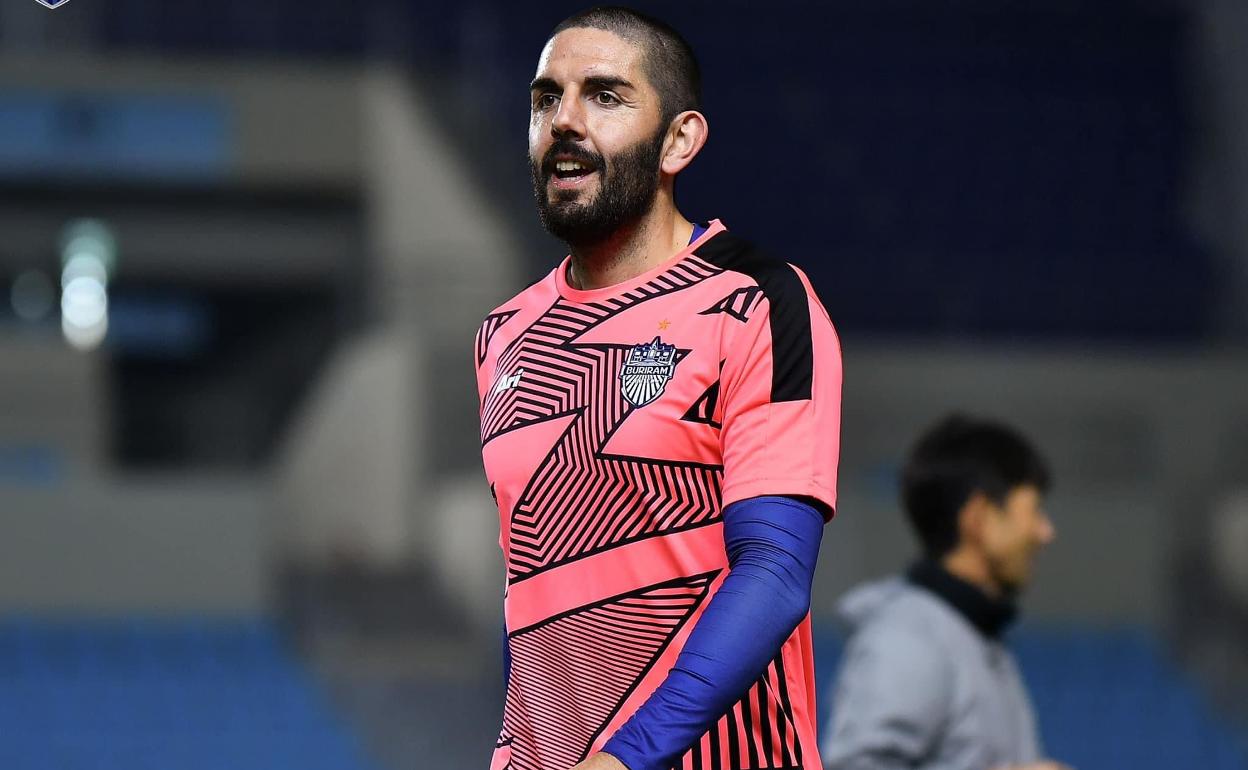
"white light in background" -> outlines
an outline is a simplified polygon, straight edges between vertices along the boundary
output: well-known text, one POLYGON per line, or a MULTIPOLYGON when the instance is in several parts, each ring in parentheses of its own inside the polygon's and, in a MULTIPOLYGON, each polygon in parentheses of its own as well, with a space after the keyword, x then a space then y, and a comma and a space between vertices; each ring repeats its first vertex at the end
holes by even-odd
POLYGON ((28 322, 36 322, 46 317, 53 307, 55 299, 53 283, 46 274, 38 270, 28 270, 19 274, 12 283, 10 298, 13 310, 17 317, 28 322))
POLYGON ((68 224, 62 236, 61 315, 63 332, 66 339, 73 347, 83 351, 96 348, 105 340, 108 327, 108 300, 107 285, 115 260, 115 242, 109 229, 101 223, 91 220, 80 220, 68 224))
POLYGON ((105 285, 94 277, 88 276, 80 276, 70 280, 63 290, 61 304, 62 328, 67 341, 73 346, 81 350, 87 350, 97 347, 103 340, 106 335, 108 322, 107 311, 108 300, 105 285))

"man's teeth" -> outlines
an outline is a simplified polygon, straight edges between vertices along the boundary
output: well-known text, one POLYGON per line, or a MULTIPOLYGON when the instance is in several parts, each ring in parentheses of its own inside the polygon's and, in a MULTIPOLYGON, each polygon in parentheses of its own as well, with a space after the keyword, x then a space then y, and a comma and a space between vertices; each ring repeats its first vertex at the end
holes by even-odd
POLYGON ((560 172, 588 171, 589 167, 577 161, 559 161, 556 165, 556 170, 560 172))

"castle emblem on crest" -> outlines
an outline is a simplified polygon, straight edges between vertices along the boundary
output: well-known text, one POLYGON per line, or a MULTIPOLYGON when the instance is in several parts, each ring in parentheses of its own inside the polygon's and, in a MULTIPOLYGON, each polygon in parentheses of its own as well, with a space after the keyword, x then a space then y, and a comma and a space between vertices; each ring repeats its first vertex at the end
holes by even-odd
POLYGON ((625 400, 635 407, 642 407, 652 402, 662 394, 673 375, 676 364, 677 351, 675 345, 663 343, 657 335, 651 342, 633 345, 620 371, 621 391, 625 400))

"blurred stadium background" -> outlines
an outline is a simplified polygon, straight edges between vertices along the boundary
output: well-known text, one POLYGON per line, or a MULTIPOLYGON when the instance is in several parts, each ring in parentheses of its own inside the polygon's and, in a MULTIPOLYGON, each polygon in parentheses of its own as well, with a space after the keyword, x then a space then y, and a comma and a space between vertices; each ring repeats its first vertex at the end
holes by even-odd
MULTIPOLYGON (((525 166, 526 88, 547 30, 579 4, 551 3, 282 0, 75 0, 53 12, 30 0, 0 0, 0 768, 485 768, 501 712, 498 522, 480 472, 470 344, 487 310, 548 269, 563 250, 539 230, 525 166)), ((685 214, 722 220, 807 269, 842 333, 846 377, 840 512, 826 534, 815 598, 821 681, 831 678, 840 641, 830 610, 845 587, 901 567, 914 550, 894 501, 896 464, 918 429, 953 407, 1001 417, 1023 426, 1054 460, 1059 484, 1049 504, 1060 538, 1043 558, 1016 642, 1052 754, 1084 770, 1201 768, 1244 770, 1248 707, 1248 73, 1248 6, 1240 0, 1049 2, 886 0, 832 3, 638 3, 684 30, 702 59, 712 141, 679 185, 685 214)))

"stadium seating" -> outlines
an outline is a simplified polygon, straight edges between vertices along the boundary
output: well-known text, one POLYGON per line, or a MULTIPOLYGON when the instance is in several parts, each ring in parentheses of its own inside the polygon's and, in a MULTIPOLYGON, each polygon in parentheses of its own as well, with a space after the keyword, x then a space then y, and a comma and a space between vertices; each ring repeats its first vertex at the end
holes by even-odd
MULTIPOLYGON (((1248 770, 1248 756, 1220 715, 1214 712, 1195 686, 1168 660, 1153 635, 1138 629, 1104 631, 1075 628, 1049 629, 1021 629, 1011 635, 1010 645, 1015 651, 1033 699, 1045 748, 1050 755, 1083 770, 1173 770, 1177 768, 1200 768, 1204 770, 1248 770)), ((843 648, 843 639, 833 633, 819 633, 816 643, 816 670, 821 694, 828 694, 843 648)), ((830 698, 823 697, 820 704, 825 713, 830 706, 830 698)), ((819 723, 826 724, 826 712, 819 723)))
POLYGON ((59 622, 24 619, 0 620, 0 766, 7 770, 84 769, 100 770, 293 768, 331 770, 372 770, 312 679, 283 648, 273 628, 266 623, 204 620, 123 620, 59 622))
MULTIPOLYGON (((306 670, 284 649, 273 627, 263 622, 117 619, 91 622, 8 619, 0 622, 0 767, 12 770, 44 768, 113 770, 295 767, 328 770, 370 770, 374 769, 306 670)), ((1051 754, 1078 767, 1099 770, 1248 770, 1244 749, 1198 691, 1167 659, 1153 636, 1141 630, 1023 629, 1010 637, 1035 703, 1045 744, 1051 754)), ((843 649, 843 639, 834 633, 817 633, 816 666, 821 692, 826 695, 843 649)), ((825 713, 831 699, 820 697, 825 713)))

